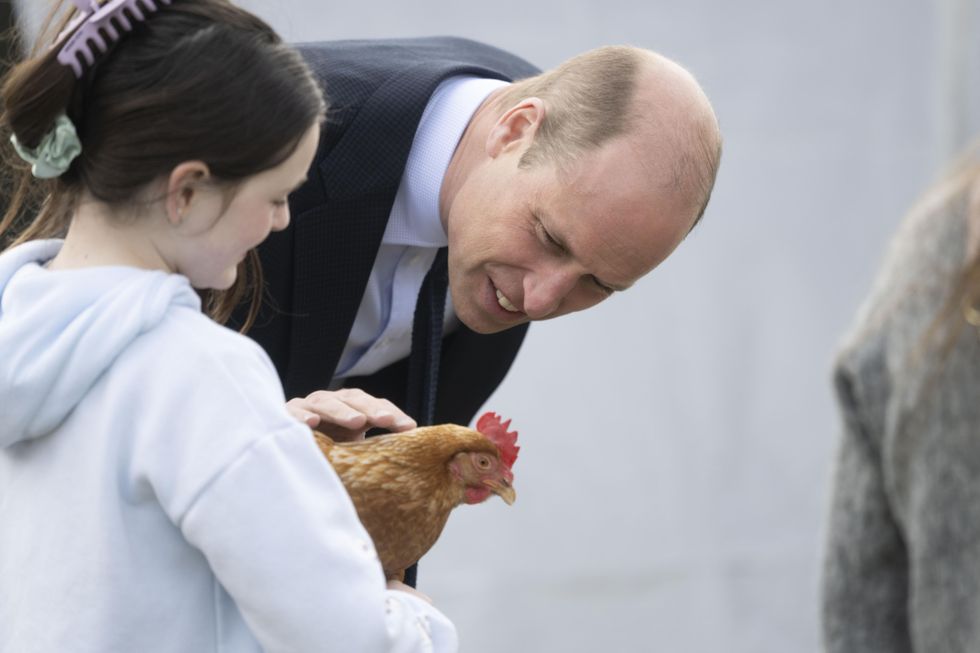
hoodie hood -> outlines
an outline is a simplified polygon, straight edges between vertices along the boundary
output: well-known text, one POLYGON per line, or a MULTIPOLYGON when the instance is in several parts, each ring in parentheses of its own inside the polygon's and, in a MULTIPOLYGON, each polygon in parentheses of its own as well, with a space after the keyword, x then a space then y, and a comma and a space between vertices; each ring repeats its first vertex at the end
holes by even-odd
POLYGON ((62 240, 31 241, 0 254, 0 447, 48 434, 60 425, 100 377, 133 340, 159 323, 172 306, 184 306, 200 312, 200 300, 184 276, 126 267, 98 267, 52 272, 42 266, 59 252, 62 240))

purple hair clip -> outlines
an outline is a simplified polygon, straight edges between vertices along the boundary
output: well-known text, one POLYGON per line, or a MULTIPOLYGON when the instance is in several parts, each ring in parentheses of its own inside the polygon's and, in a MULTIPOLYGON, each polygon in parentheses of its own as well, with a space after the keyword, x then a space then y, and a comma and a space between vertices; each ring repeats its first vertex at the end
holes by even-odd
POLYGON ((78 9, 78 13, 55 43, 59 43, 66 33, 70 35, 62 46, 57 58, 63 65, 70 66, 78 78, 82 77, 85 65, 93 65, 97 56, 95 49, 102 53, 106 52, 111 43, 119 40, 122 32, 127 32, 133 30, 133 23, 145 21, 147 14, 158 10, 158 3, 169 5, 172 0, 110 0, 100 7, 97 0, 71 0, 78 9))

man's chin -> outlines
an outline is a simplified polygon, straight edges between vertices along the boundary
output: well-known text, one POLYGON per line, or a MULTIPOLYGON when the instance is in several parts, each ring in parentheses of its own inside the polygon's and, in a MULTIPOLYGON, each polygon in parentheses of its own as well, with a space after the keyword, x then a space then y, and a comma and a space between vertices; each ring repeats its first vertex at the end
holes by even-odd
POLYGON ((479 311, 467 311, 465 315, 458 311, 455 313, 461 323, 471 330, 482 335, 488 335, 501 332, 508 329, 528 321, 525 319, 521 319, 510 322, 503 322, 495 320, 479 311))
POLYGON ((503 325, 485 326, 481 325, 476 328, 468 326, 471 330, 482 335, 489 335, 503 331, 517 325, 503 325))

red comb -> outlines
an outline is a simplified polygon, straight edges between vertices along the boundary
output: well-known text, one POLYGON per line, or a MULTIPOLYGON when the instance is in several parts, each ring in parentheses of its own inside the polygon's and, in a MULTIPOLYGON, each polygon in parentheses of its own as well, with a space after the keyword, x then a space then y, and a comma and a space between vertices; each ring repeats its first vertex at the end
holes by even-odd
POLYGON ((488 412, 479 418, 476 429, 494 443, 499 450, 502 461, 510 468, 516 460, 520 447, 516 445, 518 435, 517 431, 508 432, 507 429, 512 421, 510 419, 502 423, 500 417, 496 413, 488 412))

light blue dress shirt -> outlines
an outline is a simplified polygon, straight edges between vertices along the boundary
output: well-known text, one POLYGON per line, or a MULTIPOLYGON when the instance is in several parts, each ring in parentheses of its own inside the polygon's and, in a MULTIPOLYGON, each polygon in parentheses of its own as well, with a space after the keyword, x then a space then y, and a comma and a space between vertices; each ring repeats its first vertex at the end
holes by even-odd
MULTIPOLYGON (((411 333, 418 292, 439 248, 447 245, 448 240, 439 215, 439 194, 448 165, 458 143, 476 110, 493 91, 508 84, 504 81, 464 76, 446 79, 435 90, 421 118, 380 247, 349 337, 340 359, 332 388, 342 378, 371 374, 408 355, 411 348, 411 333)), ((451 333, 458 325, 451 302, 447 296, 444 334, 451 333)))

